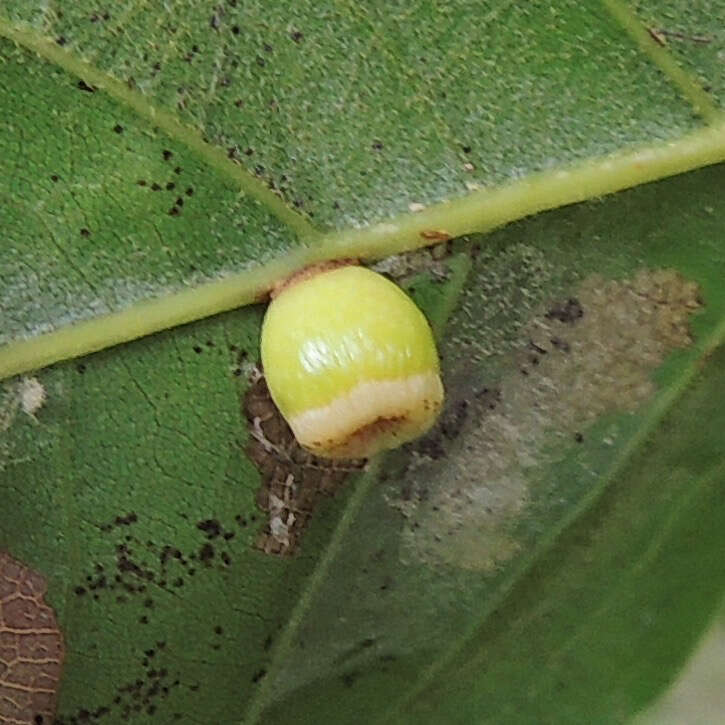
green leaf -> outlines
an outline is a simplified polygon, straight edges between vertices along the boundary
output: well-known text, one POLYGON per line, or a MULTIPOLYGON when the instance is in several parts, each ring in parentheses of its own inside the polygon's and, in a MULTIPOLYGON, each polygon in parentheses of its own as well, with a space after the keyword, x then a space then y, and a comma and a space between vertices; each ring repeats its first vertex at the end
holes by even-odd
POLYGON ((542 4, 501 2, 486 7, 462 3, 397 5, 216 3, 47 6, 7 1, 0 14, 2 218, 0 249, 0 376, 7 377, 0 400, 0 547, 44 574, 68 647, 58 721, 274 723, 335 722, 624 722, 672 682, 723 599, 722 443, 725 346, 725 206, 725 126, 718 40, 723 6, 637 5, 638 18, 620 2, 542 4), (299 513, 292 558, 270 554, 269 492, 285 480, 304 491, 333 489, 324 471, 261 442, 251 400, 262 310, 253 306, 279 278, 312 261, 349 257, 371 260, 418 249, 380 263, 424 307, 440 339, 448 402, 438 427, 421 441, 374 462, 299 513), (449 237, 457 241, 429 252, 420 248, 449 237))

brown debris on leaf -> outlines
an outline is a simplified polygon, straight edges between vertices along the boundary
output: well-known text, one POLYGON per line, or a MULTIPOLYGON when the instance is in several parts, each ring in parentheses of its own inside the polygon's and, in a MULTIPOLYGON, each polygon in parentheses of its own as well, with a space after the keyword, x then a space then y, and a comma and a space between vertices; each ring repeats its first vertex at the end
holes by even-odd
POLYGON ((267 523, 257 539, 256 547, 268 554, 286 556, 294 554, 299 544, 300 538, 321 496, 333 496, 343 484, 350 473, 362 469, 365 461, 330 461, 316 457, 299 446, 292 433, 271 399, 264 377, 259 373, 247 391, 244 401, 244 413, 249 422, 251 437, 246 451, 262 475, 262 484, 257 495, 257 504, 267 515, 267 523))
POLYGON ((51 723, 56 709, 58 691, 64 656, 64 645, 54 612, 44 599, 47 587, 43 577, 14 559, 8 553, 0 551, 0 722, 16 725, 51 723))

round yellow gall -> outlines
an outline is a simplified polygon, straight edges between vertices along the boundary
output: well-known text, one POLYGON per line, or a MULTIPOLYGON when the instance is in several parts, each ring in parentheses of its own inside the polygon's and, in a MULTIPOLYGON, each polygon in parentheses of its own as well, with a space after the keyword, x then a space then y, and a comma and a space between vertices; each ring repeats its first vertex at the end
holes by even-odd
POLYGON ((432 426, 442 406, 444 396, 437 351, 430 326, 421 311, 401 289, 381 275, 359 266, 342 266, 303 276, 283 287, 269 305, 262 328, 261 345, 262 364, 271 396, 301 445, 317 455, 330 458, 366 458, 382 450, 394 448, 423 434, 432 426))

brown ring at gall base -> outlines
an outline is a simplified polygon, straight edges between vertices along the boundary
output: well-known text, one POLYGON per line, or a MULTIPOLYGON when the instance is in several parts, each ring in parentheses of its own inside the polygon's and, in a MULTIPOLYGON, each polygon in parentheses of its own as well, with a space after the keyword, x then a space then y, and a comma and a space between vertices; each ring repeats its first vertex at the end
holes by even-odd
POLYGON ((352 258, 345 258, 338 260, 332 260, 309 265, 299 270, 288 277, 274 284, 270 292, 270 298, 274 299, 285 290, 298 283, 311 278, 319 274, 343 267, 350 266, 359 266, 359 260, 352 258))
POLYGON ((363 382, 324 406, 310 409, 290 417, 288 422, 299 444, 316 455, 336 459, 366 458, 384 450, 391 449, 420 436, 432 426, 443 403, 444 392, 438 371, 432 371, 403 378, 363 382))
POLYGON ((313 442, 309 447, 314 454, 318 449, 323 452, 326 457, 336 459, 352 459, 359 458, 359 452, 370 450, 370 442, 387 433, 392 437, 396 437, 396 432, 408 418, 404 415, 399 416, 381 417, 357 429, 342 441, 328 440, 326 445, 319 441, 313 442))

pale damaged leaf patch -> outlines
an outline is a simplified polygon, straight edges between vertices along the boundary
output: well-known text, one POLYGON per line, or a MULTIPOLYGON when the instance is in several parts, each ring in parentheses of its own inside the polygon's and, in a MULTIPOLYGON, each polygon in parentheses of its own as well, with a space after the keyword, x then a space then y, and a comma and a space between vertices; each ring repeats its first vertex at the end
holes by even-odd
MULTIPOLYGON (((701 304, 697 285, 671 270, 642 270, 633 279, 607 280, 595 275, 582 281, 571 297, 548 305, 519 327, 519 345, 508 354, 510 372, 498 381, 475 387, 476 376, 469 369, 467 381, 449 387, 467 391, 464 398, 453 396, 434 434, 417 445, 402 488, 389 500, 405 515, 404 550, 413 560, 490 571, 513 556, 521 546, 513 532, 515 522, 524 516, 539 475, 561 450, 584 442, 588 428, 605 414, 635 412, 656 393, 652 373, 672 350, 692 344, 688 320, 701 304)), ((598 444, 611 445, 613 441, 605 437, 598 444)), ((456 373, 463 380, 464 370, 456 373)))
POLYGON ((46 583, 40 574, 26 567, 5 552, 0 552, 0 722, 17 725, 48 725, 53 721, 65 652, 62 635, 58 627, 54 611, 45 601, 46 583))
POLYGON ((28 461, 29 457, 13 458, 13 448, 4 435, 17 419, 19 413, 22 413, 35 423, 39 423, 36 414, 46 402, 47 394, 45 387, 36 377, 23 377, 16 383, 6 384, 3 388, 3 395, 0 401, 0 471, 2 471, 9 465, 28 461))

